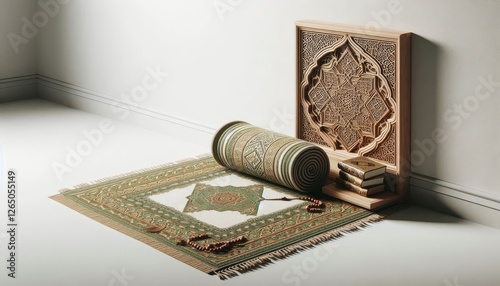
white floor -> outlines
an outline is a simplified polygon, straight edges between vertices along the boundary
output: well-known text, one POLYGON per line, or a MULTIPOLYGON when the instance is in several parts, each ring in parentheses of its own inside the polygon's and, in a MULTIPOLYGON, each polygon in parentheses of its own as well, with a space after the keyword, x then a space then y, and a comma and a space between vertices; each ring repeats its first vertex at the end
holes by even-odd
POLYGON ((0 191, 0 255, 0 285, 7 285, 199 285, 442 285, 446 286, 487 285, 500 285, 500 230, 445 215, 417 207, 403 211, 380 223, 280 261, 261 269, 226 281, 207 275, 133 239, 98 223, 49 199, 61 189, 85 182, 182 159, 209 152, 211 147, 184 141, 173 134, 167 135, 153 132, 116 121, 108 121, 101 117, 41 100, 29 100, 0 105, 0 168, 3 168, 0 191), (7 261, 8 257, 6 227, 7 223, 5 172, 14 168, 18 174, 18 267, 15 279, 7 277, 7 261), (58 166, 59 174, 53 169, 58 166))

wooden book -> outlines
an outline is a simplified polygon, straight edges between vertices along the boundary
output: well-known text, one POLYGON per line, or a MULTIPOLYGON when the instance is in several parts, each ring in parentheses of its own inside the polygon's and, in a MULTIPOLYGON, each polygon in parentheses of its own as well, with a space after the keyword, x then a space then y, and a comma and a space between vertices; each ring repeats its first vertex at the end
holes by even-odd
POLYGON ((384 165, 366 157, 360 156, 351 159, 340 161, 338 164, 339 169, 345 172, 355 176, 364 180, 378 176, 384 174, 386 171, 386 165, 384 165))
POLYGON ((380 176, 365 180, 359 178, 343 171, 339 171, 339 178, 345 181, 347 181, 355 185, 363 188, 367 188, 373 186, 380 185, 384 183, 384 176, 380 176))
POLYGON ((354 184, 348 181, 343 180, 341 179, 337 179, 337 183, 339 187, 344 188, 348 190, 356 193, 362 196, 367 197, 371 196, 377 193, 383 192, 385 189, 385 185, 381 184, 379 185, 366 188, 361 187, 354 184))

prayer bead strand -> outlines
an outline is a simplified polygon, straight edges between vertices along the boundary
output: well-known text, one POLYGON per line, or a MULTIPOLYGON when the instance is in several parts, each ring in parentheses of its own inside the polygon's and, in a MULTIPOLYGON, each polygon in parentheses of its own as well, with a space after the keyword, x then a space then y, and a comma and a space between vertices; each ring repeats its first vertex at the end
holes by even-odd
POLYGON ((227 252, 234 246, 241 243, 245 242, 247 238, 240 236, 234 239, 229 240, 210 243, 206 245, 197 244, 196 241, 206 239, 210 237, 206 234, 201 234, 199 235, 193 236, 185 240, 181 240, 176 244, 182 246, 188 245, 200 251, 211 253, 227 252))
POLYGON ((300 200, 307 201, 311 203, 306 207, 306 211, 312 213, 318 213, 323 212, 324 207, 325 209, 325 204, 320 200, 309 197, 290 198, 286 197, 281 197, 283 198, 269 199, 262 199, 265 200, 279 200, 283 201, 300 200))

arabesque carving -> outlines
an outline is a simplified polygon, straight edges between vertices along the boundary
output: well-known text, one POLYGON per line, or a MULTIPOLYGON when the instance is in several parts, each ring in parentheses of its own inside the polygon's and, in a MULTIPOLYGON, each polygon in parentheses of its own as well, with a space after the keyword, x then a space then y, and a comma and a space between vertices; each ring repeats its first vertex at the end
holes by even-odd
POLYGON ((330 178, 339 178, 338 162, 359 156, 366 156, 387 166, 385 180, 385 191, 366 198, 333 183, 325 186, 322 191, 328 195, 358 205, 369 208, 375 208, 375 201, 378 207, 393 203, 397 200, 407 200, 410 165, 410 143, 411 43, 411 33, 384 29, 370 30, 365 27, 308 20, 296 21, 297 49, 297 129, 296 134, 298 138, 318 144, 327 152, 330 162, 330 178))
MULTIPOLYGON (((300 88, 302 113, 309 124, 304 126, 314 129, 312 133, 317 133, 326 144, 335 150, 344 150, 362 155, 376 150, 380 144, 389 139, 392 127, 396 122, 397 104, 393 95, 393 89, 382 68, 376 60, 362 48, 347 34, 334 44, 322 49, 314 56, 311 65, 302 68, 304 73, 300 88)), ((389 49, 385 58, 394 61, 393 51, 389 49)), ((393 154, 383 154, 384 159, 394 158, 393 154)), ((305 129, 304 134, 310 134, 311 130, 305 129)), ((391 66, 390 62, 385 62, 384 67, 391 66)), ((391 152, 394 148, 382 148, 391 152)))

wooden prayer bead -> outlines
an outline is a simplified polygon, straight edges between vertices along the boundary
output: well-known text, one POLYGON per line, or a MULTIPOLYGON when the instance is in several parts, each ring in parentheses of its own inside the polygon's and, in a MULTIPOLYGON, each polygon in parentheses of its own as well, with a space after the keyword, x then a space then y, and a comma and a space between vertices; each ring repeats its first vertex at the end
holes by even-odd
POLYGON ((318 213, 322 212, 322 209, 325 208, 325 205, 322 201, 308 197, 301 197, 299 199, 311 202, 311 204, 307 206, 306 207, 306 211, 309 212, 314 213, 318 213))
POLYGON ((309 212, 313 212, 317 213, 318 212, 322 212, 321 208, 325 208, 325 204, 321 201, 310 197, 303 197, 295 198, 281 197, 283 198, 269 199, 262 199, 265 200, 278 200, 285 201, 298 200, 302 200, 310 202, 311 204, 306 207, 306 211, 309 212))
POLYGON ((229 251, 234 245, 244 242, 247 238, 240 236, 232 240, 222 241, 210 243, 204 246, 197 243, 195 241, 209 238, 208 234, 201 234, 199 235, 191 236, 187 241, 181 240, 176 244, 182 246, 189 245, 197 250, 210 253, 216 253, 229 251))

